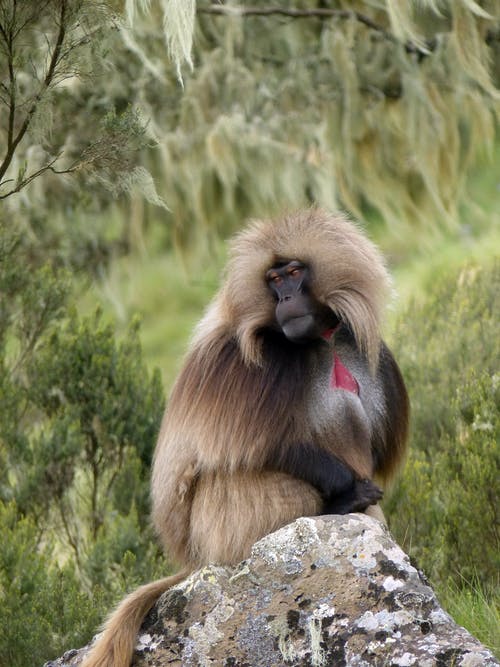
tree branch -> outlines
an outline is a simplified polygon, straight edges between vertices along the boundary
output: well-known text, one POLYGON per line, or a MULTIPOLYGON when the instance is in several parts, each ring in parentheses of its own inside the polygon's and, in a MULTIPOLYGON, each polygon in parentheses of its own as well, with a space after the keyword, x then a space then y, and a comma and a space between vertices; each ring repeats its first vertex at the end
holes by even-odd
MULTIPOLYGON (((388 30, 359 11, 322 8, 301 9, 295 8, 273 7, 239 6, 211 5, 207 7, 197 7, 197 13, 224 16, 239 16, 243 17, 254 16, 267 16, 278 15, 294 19, 307 18, 318 18, 322 19, 335 18, 347 20, 354 19, 382 35, 387 39, 395 43, 400 43, 398 39, 388 30)), ((427 56, 436 46, 432 43, 426 43, 425 49, 408 40, 404 45, 405 50, 410 53, 416 53, 421 57, 427 56)))
POLYGON ((7 153, 11 148, 13 143, 14 129, 14 124, 16 112, 16 80, 13 63, 14 59, 12 35, 9 35, 9 40, 7 44, 8 52, 9 87, 8 93, 9 103, 9 113, 7 135, 7 153))
POLYGON ((98 458, 99 444, 94 428, 91 426, 88 433, 90 441, 91 451, 91 455, 89 460, 91 468, 92 474, 91 510, 91 528, 94 541, 97 539, 98 530, 102 524, 102 518, 98 511, 98 496, 100 477, 100 470, 98 458))
POLYGON ((201 7, 197 8, 197 13, 232 16, 261 16, 280 15, 291 18, 330 18, 334 17, 344 19, 354 18, 367 26, 384 34, 390 35, 384 28, 376 23, 368 17, 356 11, 335 9, 319 8, 304 9, 276 7, 236 6, 212 5, 208 7, 201 7))
POLYGON ((59 497, 58 500, 57 505, 62 523, 66 537, 70 546, 73 550, 75 555, 75 559, 78 567, 81 567, 81 562, 79 545, 77 540, 72 533, 68 522, 65 509, 64 504, 62 497, 59 497))
MULTIPOLYGON (((60 175, 73 173, 79 169, 82 165, 82 161, 78 160, 74 162, 71 166, 65 169, 57 169, 53 166, 57 160, 62 156, 58 154, 47 164, 37 170, 28 176, 18 181, 15 186, 7 192, 0 195, 0 200, 5 199, 11 195, 17 193, 42 174, 48 171, 52 173, 60 175)), ((0 183, 0 187, 4 186, 4 185, 14 179, 9 179, 0 183)))
POLYGON ((26 133, 33 117, 44 94, 53 81, 61 58, 61 52, 66 34, 66 24, 67 0, 61 0, 58 32, 48 69, 38 93, 34 96, 33 101, 16 136, 14 138, 15 102, 15 74, 13 70, 13 42, 10 43, 9 56, 10 98, 9 122, 8 135, 7 150, 3 161, 0 165, 0 183, 11 163, 16 149, 26 133))

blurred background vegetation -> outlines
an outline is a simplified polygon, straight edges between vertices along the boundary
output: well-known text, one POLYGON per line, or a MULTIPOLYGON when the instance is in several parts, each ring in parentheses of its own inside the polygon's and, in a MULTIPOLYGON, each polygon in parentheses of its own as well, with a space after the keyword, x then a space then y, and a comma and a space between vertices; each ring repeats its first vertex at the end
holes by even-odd
POLYGON ((111 605, 134 586, 167 572, 169 565, 158 551, 148 520, 148 470, 166 395, 178 369, 191 329, 215 290, 224 258, 224 239, 250 216, 266 216, 313 203, 346 210, 362 223, 386 254, 395 278, 396 296, 384 332, 402 367, 412 401, 411 451, 405 471, 384 502, 393 534, 431 580, 448 612, 500 655, 499 643, 499 434, 500 156, 497 119, 500 108, 500 14, 495 0, 422 0, 418 2, 318 0, 210 3, 206 0, 43 0, 33 3, 0 0, 0 535, 0 665, 32 666, 88 641, 111 605))

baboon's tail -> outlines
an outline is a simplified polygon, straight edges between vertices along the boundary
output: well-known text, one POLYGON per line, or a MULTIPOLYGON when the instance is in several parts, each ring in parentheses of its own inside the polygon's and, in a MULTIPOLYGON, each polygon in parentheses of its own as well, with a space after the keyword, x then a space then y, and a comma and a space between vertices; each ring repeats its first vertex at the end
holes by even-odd
POLYGON ((81 667, 129 667, 131 662, 138 633, 144 617, 154 604, 161 594, 184 579, 190 571, 184 570, 174 575, 158 580, 142 586, 125 598, 118 606, 105 623, 102 634, 83 662, 81 667))

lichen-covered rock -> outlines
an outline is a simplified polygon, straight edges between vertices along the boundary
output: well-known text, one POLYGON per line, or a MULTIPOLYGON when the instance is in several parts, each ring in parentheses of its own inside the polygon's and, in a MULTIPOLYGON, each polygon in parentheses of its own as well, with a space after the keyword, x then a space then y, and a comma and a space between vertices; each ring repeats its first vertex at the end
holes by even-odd
MULTIPOLYGON (((385 666, 398 667, 479 667, 500 665, 491 653, 441 609, 432 590, 409 561, 408 557, 394 542, 386 528, 374 519, 358 513, 344 516, 302 518, 254 544, 251 557, 234 568, 210 566, 196 572, 162 596, 145 621, 138 640, 134 666, 193 666, 218 665, 226 667, 320 666, 351 667, 385 666)), ((84 650, 52 663, 54 667, 77 667, 84 650)))

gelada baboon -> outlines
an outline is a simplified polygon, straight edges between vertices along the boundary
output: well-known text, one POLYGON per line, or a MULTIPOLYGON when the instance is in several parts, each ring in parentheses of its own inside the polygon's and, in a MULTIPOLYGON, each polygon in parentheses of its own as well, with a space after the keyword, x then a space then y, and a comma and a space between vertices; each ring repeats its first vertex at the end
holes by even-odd
POLYGON ((312 209, 271 221, 256 221, 233 239, 223 285, 196 329, 187 357, 170 397, 156 447, 152 476, 153 522, 167 553, 186 567, 180 574, 143 586, 126 598, 111 617, 84 667, 128 667, 141 621, 160 594, 183 578, 191 570, 208 563, 234 564, 249 555, 251 545, 259 538, 301 516, 369 510, 384 519, 376 504, 383 494, 378 486, 392 477, 404 457, 408 418, 408 400, 404 384, 394 358, 380 337, 380 319, 389 281, 383 259, 369 240, 347 218, 312 209))

